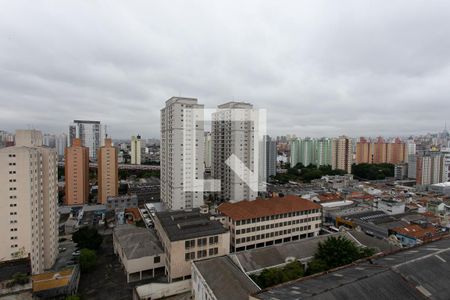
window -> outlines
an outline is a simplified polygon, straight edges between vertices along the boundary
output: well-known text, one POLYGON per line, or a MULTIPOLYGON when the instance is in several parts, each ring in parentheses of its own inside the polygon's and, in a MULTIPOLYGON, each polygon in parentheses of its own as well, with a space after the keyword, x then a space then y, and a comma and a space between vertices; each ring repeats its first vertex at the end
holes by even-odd
POLYGON ((197 258, 202 258, 207 256, 207 251, 205 250, 200 250, 198 251, 197 252, 197 258))
POLYGON ((207 244, 207 238, 201 238, 197 240, 197 244, 199 247, 206 246, 207 244))
POLYGON ((188 240, 186 241, 185 242, 185 249, 187 249, 194 248, 195 246, 195 240, 188 240))
POLYGON ((209 256, 216 255, 218 254, 218 248, 213 248, 209 249, 209 256))
POLYGON ((185 261, 188 261, 192 259, 191 256, 193 253, 194 255, 194 259, 195 257, 195 253, 193 252, 188 252, 190 253, 185 253, 185 261))
POLYGON ((160 256, 156 256, 155 255, 154 260, 155 265, 156 263, 160 263, 160 256))
POLYGON ((214 236, 209 238, 209 243, 210 245, 217 244, 218 242, 218 236, 214 236))

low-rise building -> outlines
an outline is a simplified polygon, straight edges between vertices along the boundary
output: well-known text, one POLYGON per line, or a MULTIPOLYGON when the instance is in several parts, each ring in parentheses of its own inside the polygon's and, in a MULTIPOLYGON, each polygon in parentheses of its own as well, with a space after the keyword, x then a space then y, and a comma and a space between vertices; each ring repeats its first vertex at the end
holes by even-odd
POLYGON ((234 264, 230 257, 226 256, 194 262, 192 265, 192 296, 194 300, 210 300, 208 299, 223 300, 229 299, 238 300, 247 300, 250 294, 257 293, 260 289, 238 266, 234 264))
POLYGON ((191 278, 191 261, 198 260, 229 254, 230 236, 229 232, 218 220, 211 220, 212 217, 208 214, 207 210, 196 208, 188 211, 172 211, 156 212, 154 219, 154 227, 159 237, 166 255, 165 262, 167 275, 169 282, 183 280, 191 278))
POLYGON ((165 265, 164 265, 166 256, 158 239, 155 233, 146 228, 137 227, 133 225, 126 224, 115 227, 113 233, 113 241, 114 253, 118 255, 121 262, 125 270, 127 278, 127 282, 131 282, 154 277, 160 275, 164 275, 165 265))
POLYGON ((377 203, 378 210, 380 210, 388 214, 389 215, 401 214, 405 212, 405 202, 398 201, 392 200, 379 200, 377 203))
POLYGON ((115 209, 123 210, 127 208, 136 207, 138 207, 138 199, 137 195, 133 194, 131 195, 114 196, 107 197, 107 200, 105 204, 106 208, 110 210, 117 210, 115 209))
POLYGON ((362 261, 319 274, 295 280, 262 290, 250 296, 249 300, 294 299, 308 299, 312 300, 329 299, 394 299, 399 300, 440 299, 447 299, 450 292, 450 265, 448 261, 450 254, 450 239, 444 239, 415 248, 414 251, 400 251, 389 255, 362 261))
POLYGON ((416 224, 412 224, 408 225, 394 228, 392 230, 397 238, 401 243, 405 247, 410 247, 433 239, 436 235, 436 229, 433 227, 423 227, 416 224))
POLYGON ((67 296, 76 294, 78 289, 78 285, 80 277, 80 271, 78 265, 74 265, 58 271, 52 272, 48 272, 32 276, 32 287, 33 295, 35 299, 63 299, 67 296))
POLYGON ((297 240, 309 237, 317 236, 320 232, 322 220, 322 211, 320 205, 293 195, 248 201, 246 200, 234 203, 228 202, 222 204, 217 208, 221 215, 224 216, 223 221, 225 227, 230 229, 231 237, 231 251, 234 252, 263 247, 297 240))

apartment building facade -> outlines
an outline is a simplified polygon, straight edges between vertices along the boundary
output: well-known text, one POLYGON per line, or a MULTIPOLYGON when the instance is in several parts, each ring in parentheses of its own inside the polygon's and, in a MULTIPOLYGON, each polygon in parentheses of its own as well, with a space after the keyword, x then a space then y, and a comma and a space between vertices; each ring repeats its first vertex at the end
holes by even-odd
POLYGON ((29 256, 31 260, 32 273, 36 274, 52 267, 58 254, 57 247, 58 226, 57 221, 57 203, 58 199, 57 180, 57 155, 54 149, 42 146, 42 134, 35 130, 17 130, 16 135, 16 146, 0 149, 0 257, 4 260, 10 260, 29 256))
POLYGON ((65 205, 83 205, 88 202, 89 198, 89 150, 87 147, 83 146, 81 140, 77 138, 72 140, 72 146, 65 148, 65 205))
POLYGON ((105 128, 102 126, 100 121, 84 120, 74 120, 72 125, 69 126, 68 145, 71 146, 74 139, 77 138, 81 140, 81 144, 89 149, 89 158, 94 161, 98 160, 97 159, 97 154, 98 148, 102 146, 104 139, 106 135, 105 128))
MULTIPOLYGON (((250 172, 243 171, 240 175, 236 174, 226 163, 227 159, 234 155, 245 165, 248 170, 255 172, 255 166, 260 164, 259 158, 254 157, 254 149, 259 145, 258 137, 255 137, 254 126, 256 125, 251 121, 253 105, 243 102, 229 102, 218 106, 217 112, 212 114, 212 160, 211 177, 220 181, 221 187, 218 198, 223 201, 239 201, 245 199, 256 199, 258 190, 252 190, 246 182, 251 182, 252 180, 250 172)), ((256 180, 262 179, 258 170, 256 180)))
POLYGON ((103 204, 107 204, 107 197, 114 197, 118 195, 118 150, 112 145, 112 141, 110 138, 106 138, 104 143, 105 145, 99 148, 97 156, 98 158, 98 203, 103 204))
POLYGON ((203 205, 203 192, 196 189, 197 180, 203 179, 204 173, 204 138, 203 105, 199 104, 197 99, 191 98, 173 97, 166 101, 166 105, 161 111, 161 137, 160 156, 161 176, 161 200, 167 208, 175 210, 180 209, 191 209, 203 205))
POLYGON ((351 173, 351 167, 353 159, 352 148, 352 142, 349 138, 345 136, 338 137, 340 138, 333 139, 332 144, 332 169, 340 169, 346 171, 347 173, 351 173))
POLYGON ((224 228, 220 222, 216 220, 211 220, 210 215, 203 208, 201 212, 199 208, 188 211, 175 211, 157 212, 154 219, 155 229, 164 249, 165 257, 166 274, 170 282, 188 279, 191 277, 191 263, 195 260, 200 260, 229 254, 230 234, 228 230, 224 228))
POLYGON ((322 211, 320 205, 293 195, 264 199, 259 199, 252 201, 246 200, 234 203, 222 203, 218 208, 219 213, 223 216, 222 220, 225 227, 230 230, 231 238, 231 252, 235 252, 264 247, 268 246, 297 240, 309 237, 317 236, 320 232, 322 220, 322 211))
POLYGON ((138 136, 132 136, 131 139, 131 164, 141 165, 141 139, 140 135, 136 135, 138 136))

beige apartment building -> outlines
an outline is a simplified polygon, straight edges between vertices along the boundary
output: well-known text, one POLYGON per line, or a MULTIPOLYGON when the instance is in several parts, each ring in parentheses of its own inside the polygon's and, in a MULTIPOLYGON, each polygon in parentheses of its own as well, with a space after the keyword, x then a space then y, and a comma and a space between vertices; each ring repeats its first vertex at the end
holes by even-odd
POLYGON ((352 148, 352 142, 347 136, 342 136, 336 139, 333 139, 332 144, 332 170, 339 169, 346 171, 347 173, 351 173, 351 167, 353 159, 352 148))
POLYGON ((99 148, 97 156, 98 170, 98 202, 102 204, 107 204, 107 198, 111 196, 114 197, 118 195, 118 152, 116 148, 112 144, 112 140, 109 138, 105 138, 105 145, 99 148))
POLYGON ((65 205, 82 205, 88 202, 89 196, 89 149, 83 146, 80 139, 76 138, 72 140, 72 146, 65 148, 65 205))
POLYGON ((58 233, 57 226, 57 155, 56 150, 42 146, 42 134, 35 130, 17 130, 16 135, 16 146, 0 149, 0 260, 5 261, 29 256, 31 260, 32 273, 36 274, 52 267, 57 257, 57 237, 58 233))
POLYGON ((177 281, 191 278, 191 265, 192 261, 200 260, 218 256, 229 254, 230 234, 218 220, 211 220, 210 216, 204 208, 198 209, 199 208, 188 211, 173 211, 157 212, 155 219, 155 230, 162 244, 165 254, 165 261, 166 271, 169 282, 177 281))
POLYGON ((294 195, 264 199, 259 199, 252 201, 246 200, 234 203, 228 202, 221 204, 218 208, 219 213, 225 217, 222 219, 226 228, 229 228, 231 237, 231 251, 234 252, 258 248, 298 240, 309 237, 318 236, 321 228, 322 212, 320 205, 294 195))
POLYGON ((131 158, 131 164, 141 165, 141 138, 138 134, 137 136, 132 136, 131 139, 131 154, 130 152, 131 158))

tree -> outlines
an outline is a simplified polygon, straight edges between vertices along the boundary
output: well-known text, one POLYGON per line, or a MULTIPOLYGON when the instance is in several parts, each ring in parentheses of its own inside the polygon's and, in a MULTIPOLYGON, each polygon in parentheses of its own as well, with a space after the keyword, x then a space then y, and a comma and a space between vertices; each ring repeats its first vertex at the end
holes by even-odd
POLYGON ((371 164, 364 163, 360 164, 352 164, 352 173, 357 177, 369 180, 381 180, 387 177, 393 177, 394 173, 395 165, 386 163, 375 164, 371 164))
POLYGON ((80 296, 74 295, 70 295, 66 297, 65 300, 81 300, 80 296))
POLYGON ((330 269, 345 265, 364 257, 370 256, 374 254, 374 250, 369 248, 362 248, 357 246, 351 241, 343 237, 339 236, 340 237, 331 237, 327 238, 324 242, 319 243, 317 252, 315 253, 314 260, 319 260, 315 262, 315 267, 326 267, 326 269, 330 269))
POLYGON ((28 275, 24 273, 18 272, 19 273, 15 273, 12 277, 14 284, 25 284, 29 282, 29 277, 28 275))
POLYGON ((80 248, 85 248, 93 250, 98 250, 100 247, 102 243, 103 237, 98 233, 97 229, 88 227, 81 227, 77 232, 73 233, 72 239, 79 247, 80 248))
POLYGON ((304 270, 302 265, 299 261, 295 261, 288 264, 281 268, 275 268, 265 269, 258 275, 251 275, 252 279, 262 288, 273 286, 281 283, 299 278, 303 276, 304 270))
POLYGON ((93 250, 88 249, 84 248, 86 249, 81 249, 80 254, 80 259, 79 259, 81 270, 84 272, 88 272, 92 271, 95 267, 97 260, 97 256, 95 251, 93 250))

